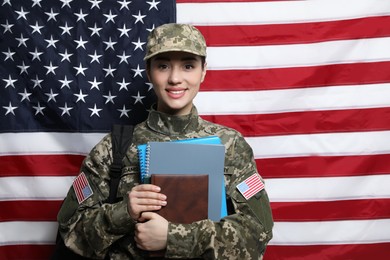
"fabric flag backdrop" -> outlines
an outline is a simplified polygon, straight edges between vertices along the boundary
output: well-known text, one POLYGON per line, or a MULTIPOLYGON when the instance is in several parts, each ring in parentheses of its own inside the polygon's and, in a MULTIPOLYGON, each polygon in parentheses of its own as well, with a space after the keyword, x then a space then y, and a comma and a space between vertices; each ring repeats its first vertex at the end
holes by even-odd
POLYGON ((381 0, 237 1, 178 0, 175 5, 168 1, 95 1, 3 0, 0 10, 0 249, 0 259, 43 259, 49 255, 53 247, 56 229, 55 217, 61 202, 77 173, 83 157, 108 130, 112 122, 139 122, 155 98, 146 82, 142 54, 145 48, 147 29, 169 21, 195 24, 204 34, 208 44, 208 74, 195 103, 203 118, 235 128, 244 134, 254 151, 259 171, 265 179, 275 220, 274 237, 267 250, 265 259, 389 259, 390 252, 390 2, 381 0))

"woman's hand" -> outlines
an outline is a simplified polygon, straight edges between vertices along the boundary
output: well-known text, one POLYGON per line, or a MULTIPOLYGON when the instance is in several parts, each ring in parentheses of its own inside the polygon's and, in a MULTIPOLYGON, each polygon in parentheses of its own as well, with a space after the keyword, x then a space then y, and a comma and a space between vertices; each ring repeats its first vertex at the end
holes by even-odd
POLYGON ((139 221, 142 212, 146 212, 159 210, 163 206, 167 205, 166 199, 166 195, 159 193, 161 189, 158 186, 150 184, 142 184, 134 187, 128 194, 128 204, 127 206, 129 214, 134 221, 139 221))
POLYGON ((144 212, 141 214, 140 221, 143 223, 137 223, 135 227, 135 241, 137 245, 140 249, 151 251, 155 251, 165 249, 167 245, 168 223, 166 219, 162 217, 158 214, 153 212, 144 212))

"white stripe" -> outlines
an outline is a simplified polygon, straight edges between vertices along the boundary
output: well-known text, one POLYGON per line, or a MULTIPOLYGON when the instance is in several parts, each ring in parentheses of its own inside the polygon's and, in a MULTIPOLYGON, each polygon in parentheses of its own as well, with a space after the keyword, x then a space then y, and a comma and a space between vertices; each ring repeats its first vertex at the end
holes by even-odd
POLYGON ((390 82, 383 84, 357 85, 305 88, 278 90, 238 91, 209 91, 199 92, 194 101, 200 114, 205 115, 249 114, 263 114, 287 112, 332 110, 347 109, 367 108, 390 107, 390 82))
MULTIPOLYGON (((383 219, 381 220, 366 220, 344 221, 299 222, 276 222, 273 231, 274 236, 269 245, 293 245, 338 244, 358 244, 384 242, 390 242, 390 219, 383 219)), ((57 222, 0 222, 0 245, 37 244, 54 244, 57 226, 57 222)))
POLYGON ((8 222, 0 222, 0 246, 9 245, 32 244, 55 244, 55 241, 58 224, 55 222, 51 222, 43 221, 35 222, 13 221, 8 222))
POLYGON ((390 219, 380 219, 378 220, 365 220, 343 221, 332 221, 310 222, 276 222, 274 228, 273 232, 274 238, 270 241, 270 245, 300 245, 347 244, 362 244, 373 243, 390 242, 390 219))
POLYGON ((0 134, 0 155, 46 154, 78 154, 85 155, 106 135, 103 133, 66 133, 44 132, 34 132, 32 133, 4 133, 0 134))
POLYGON ((337 133, 326 133, 318 134, 296 135, 273 136, 257 137, 247 137, 246 140, 252 148, 256 159, 265 158, 299 157, 302 156, 327 156, 350 155, 360 155, 383 154, 390 153, 390 131, 373 131, 371 132, 359 132, 337 133))
POLYGON ((385 15, 390 14, 390 2, 385 0, 320 0, 315 1, 288 1, 248 3, 193 3, 177 4, 177 23, 191 23, 197 25, 205 25, 264 24, 295 23, 319 21, 328 21, 385 15))
POLYGON ((63 200, 72 184, 74 177, 4 177, 0 179, 0 200, 63 200))
POLYGON ((265 186, 271 202, 290 202, 313 201, 333 201, 359 199, 367 199, 390 198, 390 175, 371 175, 367 176, 339 177, 309 178, 274 178, 265 180, 265 186))
POLYGON ((207 50, 207 65, 208 69, 213 70, 245 69, 255 69, 274 68, 297 67, 321 65, 361 62, 390 61, 390 37, 352 40, 331 41, 316 43, 276 45, 262 46, 245 46, 223 47, 209 47, 207 50))

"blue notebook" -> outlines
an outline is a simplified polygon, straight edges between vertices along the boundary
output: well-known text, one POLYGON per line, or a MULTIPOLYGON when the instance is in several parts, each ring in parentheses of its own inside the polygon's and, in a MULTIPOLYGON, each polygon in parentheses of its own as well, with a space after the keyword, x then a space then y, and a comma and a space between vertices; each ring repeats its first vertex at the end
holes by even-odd
POLYGON ((218 136, 210 136, 210 137, 189 139, 170 142, 151 142, 138 146, 138 151, 140 160, 141 174, 141 178, 145 181, 151 173, 156 174, 209 174, 209 218, 215 221, 219 221, 219 219, 227 215, 226 196, 223 171, 224 171, 224 163, 225 151, 218 136), (222 183, 219 187, 217 183, 222 183))

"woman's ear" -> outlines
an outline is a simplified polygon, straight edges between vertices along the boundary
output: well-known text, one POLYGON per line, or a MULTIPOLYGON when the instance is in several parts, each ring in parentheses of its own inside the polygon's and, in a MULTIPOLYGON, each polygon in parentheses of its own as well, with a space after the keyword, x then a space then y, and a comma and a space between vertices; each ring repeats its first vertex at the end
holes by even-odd
POLYGON ((207 64, 205 61, 203 68, 201 82, 201 84, 204 80, 206 75, 207 69, 207 64))

